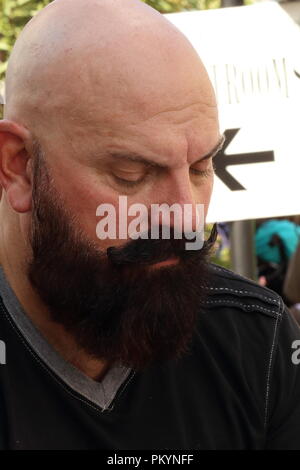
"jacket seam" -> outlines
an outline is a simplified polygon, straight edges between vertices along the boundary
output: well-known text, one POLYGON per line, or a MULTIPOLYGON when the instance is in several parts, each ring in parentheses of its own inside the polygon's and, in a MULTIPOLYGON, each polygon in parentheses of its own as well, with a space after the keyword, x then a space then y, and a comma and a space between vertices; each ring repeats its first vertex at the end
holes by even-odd
POLYGON ((272 310, 270 309, 257 304, 248 304, 234 301, 225 299, 221 299, 221 300, 204 301, 205 304, 222 304, 237 305, 248 310, 251 308, 256 308, 263 311, 270 313, 274 313, 277 317, 279 315, 278 311, 272 310))
MULTIPOLYGON (((216 271, 218 271, 224 274, 226 279, 234 280, 238 281, 242 281, 254 287, 259 287, 256 282, 250 279, 244 277, 239 274, 225 268, 216 265, 212 263, 209 265, 216 271)), ((265 290, 274 293, 274 297, 275 296, 279 298, 279 296, 277 295, 269 289, 265 287, 264 288, 265 290)))
POLYGON ((203 285, 200 287, 207 289, 207 290, 222 291, 227 291, 232 293, 243 294, 254 296, 261 299, 266 300, 271 302, 276 303, 276 305, 280 306, 280 302, 279 298, 277 299, 276 299, 269 297, 264 296, 256 293, 256 292, 244 290, 240 289, 240 290, 228 288, 226 287, 218 287, 220 288, 214 287, 208 287, 203 285))
POLYGON ((277 313, 277 317, 274 326, 272 344, 270 350, 269 359, 267 369, 266 387, 265 400, 264 426, 265 431, 266 430, 268 422, 269 406, 269 400, 271 388, 271 378, 274 354, 278 328, 279 320, 283 319, 282 318, 282 314, 284 310, 284 305, 282 299, 279 306, 279 310, 277 313))

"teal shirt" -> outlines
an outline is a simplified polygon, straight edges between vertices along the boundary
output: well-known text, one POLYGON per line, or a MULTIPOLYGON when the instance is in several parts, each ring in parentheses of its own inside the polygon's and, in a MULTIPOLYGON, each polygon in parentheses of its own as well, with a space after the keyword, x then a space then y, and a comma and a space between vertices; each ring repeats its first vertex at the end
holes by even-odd
POLYGON ((299 226, 292 222, 287 220, 270 220, 261 225, 258 229, 255 236, 255 244, 257 257, 258 256, 265 261, 280 264, 281 260, 280 251, 278 246, 271 246, 269 243, 273 235, 277 234, 282 239, 287 257, 288 259, 295 251, 300 240, 300 226, 299 226))

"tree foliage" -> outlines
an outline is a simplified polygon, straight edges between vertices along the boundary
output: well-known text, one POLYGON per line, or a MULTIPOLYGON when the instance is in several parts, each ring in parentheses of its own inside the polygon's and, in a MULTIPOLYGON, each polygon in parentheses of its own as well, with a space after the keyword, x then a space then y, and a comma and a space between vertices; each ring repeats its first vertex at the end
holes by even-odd
POLYGON ((6 69, 6 63, 11 49, 19 33, 34 14, 45 6, 50 2, 46 0, 0 0, 0 81, 3 77, 6 69))
POLYGON ((207 9, 216 8, 220 7, 221 1, 219 0, 141 0, 143 1, 162 13, 167 13, 183 11, 207 9))

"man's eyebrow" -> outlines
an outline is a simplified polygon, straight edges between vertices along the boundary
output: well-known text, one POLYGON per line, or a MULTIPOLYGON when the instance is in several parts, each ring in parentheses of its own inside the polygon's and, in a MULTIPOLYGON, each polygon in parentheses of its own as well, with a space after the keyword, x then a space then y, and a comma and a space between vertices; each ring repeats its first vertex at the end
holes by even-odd
MULTIPOLYGON (((141 163, 146 164, 144 165, 160 168, 167 168, 167 165, 163 165, 156 162, 152 160, 142 156, 140 154, 133 152, 127 153, 126 151, 122 152, 118 152, 112 151, 107 154, 107 156, 117 160, 124 160, 141 163)), ((212 158, 220 151, 224 144, 225 140, 225 136, 223 134, 215 147, 207 154, 202 157, 193 163, 194 164, 207 159, 212 158)))
POLYGON ((220 139, 216 146, 207 154, 202 157, 193 163, 193 164, 201 162, 202 160, 206 160, 207 159, 212 158, 221 150, 224 145, 225 141, 225 135, 223 134, 220 139))

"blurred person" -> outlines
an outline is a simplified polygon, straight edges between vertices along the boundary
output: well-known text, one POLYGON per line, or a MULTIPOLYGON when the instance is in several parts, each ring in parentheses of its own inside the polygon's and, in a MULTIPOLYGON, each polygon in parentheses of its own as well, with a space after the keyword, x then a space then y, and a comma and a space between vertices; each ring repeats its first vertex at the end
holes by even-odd
POLYGON ((300 241, 296 250, 294 254, 291 258, 288 266, 283 288, 284 294, 289 301, 292 306, 294 306, 292 310, 295 315, 299 324, 300 321, 300 310, 299 306, 300 302, 300 241))
POLYGON ((283 287, 288 267, 289 261, 296 249, 300 235, 300 226, 290 220, 280 219, 271 219, 260 223, 255 234, 255 245, 258 264, 258 274, 260 284, 265 286, 273 290, 283 297, 286 303, 289 303, 289 299, 285 297, 283 287))
POLYGON ((8 64, 4 118, 0 123, 0 179, 3 190, 0 207, 0 293, 1 297, 0 338, 7 351, 7 362, 0 367, 0 447, 6 449, 300 449, 300 369, 292 360, 292 345, 300 339, 300 330, 277 294, 229 271, 209 263, 209 254, 216 235, 215 229, 201 249, 187 251, 182 239, 175 238, 175 222, 170 221, 173 236, 169 239, 98 238, 96 229, 98 204, 110 204, 120 216, 119 195, 126 195, 129 204, 192 206, 192 230, 197 228, 196 204, 203 203, 206 215, 213 187, 213 158, 222 144, 214 92, 202 62, 186 38, 160 14, 138 0, 56 0, 28 23, 16 42, 8 64))

